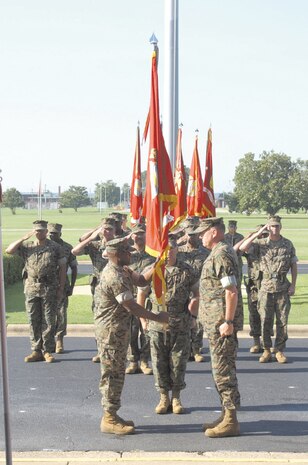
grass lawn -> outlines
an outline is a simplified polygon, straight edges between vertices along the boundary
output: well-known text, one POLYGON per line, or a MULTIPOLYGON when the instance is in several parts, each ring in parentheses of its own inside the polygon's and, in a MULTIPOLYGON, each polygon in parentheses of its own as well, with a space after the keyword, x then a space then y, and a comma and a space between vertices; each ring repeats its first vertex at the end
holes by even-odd
MULTIPOLYGON (((23 286, 21 282, 7 287, 5 294, 7 314, 7 320, 8 324, 18 324, 27 323, 27 319, 24 302, 23 286)), ((296 294, 292 299, 292 306, 288 324, 308 324, 308 314, 306 310, 308 299, 308 290, 307 275, 299 275, 296 290, 296 294)), ((93 318, 91 309, 92 297, 90 296, 76 295, 69 298, 68 319, 68 324, 89 324, 93 323, 93 318)), ((78 276, 77 285, 88 284, 88 276, 78 276)), ((247 301, 244 293, 244 302, 245 324, 248 324, 248 316, 247 301)))
MULTIPOLYGON (((80 236, 85 232, 93 228, 99 224, 102 217, 107 216, 112 209, 104 210, 100 213, 96 208, 90 207, 81 208, 76 212, 72 209, 63 209, 61 214, 58 210, 43 210, 42 214, 43 218, 50 222, 55 222, 63 224, 63 239, 73 245, 77 244, 80 236)), ((16 209, 16 215, 12 215, 11 211, 6 208, 1 208, 2 226, 2 237, 3 247, 6 248, 8 244, 20 238, 23 234, 31 229, 33 221, 37 219, 37 210, 16 209)), ((294 243, 299 260, 308 260, 307 234, 308 230, 308 215, 303 213, 293 214, 288 214, 282 210, 281 214, 283 227, 282 234, 294 243)), ((238 221, 238 231, 244 235, 255 229, 258 224, 266 222, 266 214, 253 214, 250 216, 228 213, 225 209, 217 209, 217 216, 223 216, 226 224, 230 218, 238 221)), ((85 256, 80 256, 78 260, 89 259, 85 256)))

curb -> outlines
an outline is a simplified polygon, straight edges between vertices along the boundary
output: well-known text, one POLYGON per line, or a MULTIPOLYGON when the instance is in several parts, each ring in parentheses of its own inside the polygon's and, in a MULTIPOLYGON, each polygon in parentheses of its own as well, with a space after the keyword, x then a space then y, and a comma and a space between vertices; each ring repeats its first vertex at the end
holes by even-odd
MULTIPOLYGON (((244 452, 228 451, 206 452, 145 452, 141 451, 120 453, 109 451, 79 451, 74 452, 52 451, 30 451, 28 452, 14 452, 14 464, 18 463, 23 464, 30 463, 39 465, 52 464, 57 464, 74 465, 79 463, 92 464, 102 464, 106 465, 112 463, 125 464, 133 464, 146 463, 149 465, 156 465, 166 463, 171 465, 180 464, 191 465, 195 463, 210 465, 221 463, 226 465, 239 463, 244 464, 267 464, 272 463, 280 465, 285 464, 308 464, 308 454, 292 452, 288 453, 266 452, 244 452)), ((4 463, 2 452, 0 458, 0 463, 4 463)))

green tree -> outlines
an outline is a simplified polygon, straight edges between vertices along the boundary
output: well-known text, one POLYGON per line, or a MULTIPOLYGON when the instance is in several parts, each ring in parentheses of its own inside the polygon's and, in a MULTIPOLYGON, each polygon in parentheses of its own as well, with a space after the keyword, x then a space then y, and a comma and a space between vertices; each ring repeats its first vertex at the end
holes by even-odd
POLYGON ((295 194, 298 175, 298 169, 297 162, 292 162, 291 158, 287 155, 282 153, 276 153, 272 151, 270 152, 263 152, 258 163, 258 168, 260 180, 262 183, 260 199, 260 209, 265 210, 268 214, 273 215, 278 212, 281 208, 286 208, 290 211, 295 212, 299 210, 299 204, 297 196, 295 194))
POLYGON ((254 211, 260 209, 260 198, 262 186, 258 170, 258 163, 253 153, 249 153, 239 160, 239 165, 236 167, 234 181, 235 185, 234 194, 238 201, 238 203, 236 211, 243 212, 250 214, 254 211))
POLYGON ((11 211, 14 216, 16 213, 16 208, 25 206, 25 204, 23 200, 22 195, 16 188, 10 188, 5 191, 3 195, 3 206, 9 208, 10 208, 11 211))
POLYGON ((248 153, 240 160, 235 172, 235 176, 234 180, 235 186, 234 193, 238 200, 238 211, 249 214, 255 211, 265 211, 272 216, 282 208, 286 208, 289 211, 296 212, 300 207, 300 201, 298 193, 298 188, 300 176, 299 166, 298 162, 292 162, 291 158, 285 154, 281 153, 269 152, 264 151, 257 160, 254 154, 248 153))
POLYGON ((239 211, 239 204, 238 199, 235 193, 231 192, 228 193, 224 192, 223 194, 225 202, 227 206, 230 213, 239 211))
POLYGON ((119 205, 120 201, 120 188, 115 182, 111 180, 107 180, 107 181, 95 184, 95 202, 99 202, 101 197, 102 201, 103 202, 107 202, 108 206, 112 206, 119 205))
POLYGON ((86 206, 91 204, 88 194, 87 189, 81 186, 70 186, 68 190, 62 193, 60 200, 60 208, 73 208, 77 213, 77 209, 81 207, 86 206))

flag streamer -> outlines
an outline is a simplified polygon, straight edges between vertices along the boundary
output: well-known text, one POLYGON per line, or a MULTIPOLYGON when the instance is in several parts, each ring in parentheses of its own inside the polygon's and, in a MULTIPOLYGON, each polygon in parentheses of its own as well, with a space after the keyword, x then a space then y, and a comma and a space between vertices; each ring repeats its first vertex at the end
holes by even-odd
POLYGON ((211 127, 208 131, 207 147, 206 152, 206 160, 205 175, 203 189, 203 217, 215 217, 216 215, 215 199, 214 194, 213 176, 212 153, 212 132, 211 127))

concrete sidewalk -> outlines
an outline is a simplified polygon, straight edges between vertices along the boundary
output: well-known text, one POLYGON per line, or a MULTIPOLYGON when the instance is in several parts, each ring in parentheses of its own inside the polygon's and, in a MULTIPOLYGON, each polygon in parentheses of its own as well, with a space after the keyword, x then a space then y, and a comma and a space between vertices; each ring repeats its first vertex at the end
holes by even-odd
MULTIPOLYGON (((13 464, 25 465, 30 463, 40 465, 76 465, 81 463, 92 465, 107 465, 113 463, 117 463, 123 465, 128 465, 145 463, 148 465, 160 465, 163 463, 170 465, 177 465, 181 464, 190 465, 197 464, 213 465, 219 463, 226 465, 243 464, 267 464, 272 463, 277 465, 298 464, 308 465, 308 453, 282 453, 260 452, 251 452, 247 453, 222 451, 199 453, 195 452, 189 453, 167 452, 141 452, 143 451, 116 453, 111 451, 101 452, 72 452, 50 451, 44 451, 40 452, 19 452, 13 453, 13 464)), ((5 462, 5 456, 1 451, 0 456, 0 464, 5 462)))

